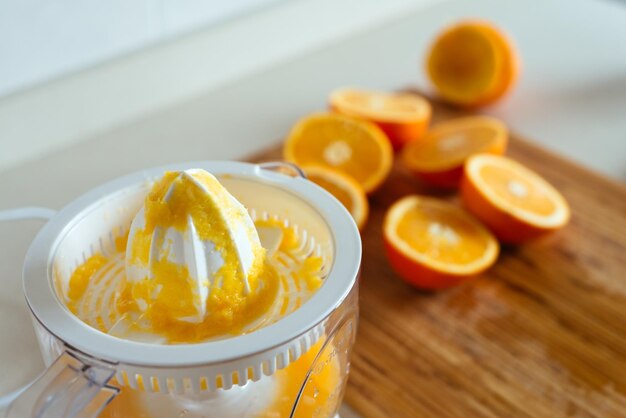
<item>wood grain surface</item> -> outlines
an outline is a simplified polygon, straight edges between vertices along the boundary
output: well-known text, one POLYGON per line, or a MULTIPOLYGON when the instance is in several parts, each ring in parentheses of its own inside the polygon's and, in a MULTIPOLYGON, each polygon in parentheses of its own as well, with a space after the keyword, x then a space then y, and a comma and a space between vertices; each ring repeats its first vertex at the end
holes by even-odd
MULTIPOLYGON (((626 417, 626 188, 511 134, 508 154, 540 173, 562 192, 572 206, 573 218, 565 229, 549 237, 521 246, 504 248, 496 265, 485 274, 456 288, 434 293, 421 292, 406 285, 391 271, 383 253, 381 226, 386 207, 406 194, 435 194, 457 202, 456 195, 433 192, 408 175, 398 164, 382 189, 370 198, 371 212, 369 222, 362 234, 364 247, 360 302, 361 310, 359 329, 345 401, 365 418, 392 417, 524 418, 551 417, 626 417)), ((435 103, 434 121, 459 116, 459 112, 435 103)), ((255 161, 280 159, 278 147, 254 157, 255 161)))

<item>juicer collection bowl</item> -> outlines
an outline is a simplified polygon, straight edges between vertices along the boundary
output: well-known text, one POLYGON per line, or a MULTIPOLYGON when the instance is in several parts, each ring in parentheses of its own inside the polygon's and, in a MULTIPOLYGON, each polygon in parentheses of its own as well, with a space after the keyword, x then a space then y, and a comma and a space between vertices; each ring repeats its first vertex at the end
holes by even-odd
POLYGON ((173 165, 146 170, 112 181, 81 196, 54 215, 38 234, 28 252, 24 265, 24 290, 47 371, 15 400, 6 417, 130 417, 122 398, 136 400, 132 414, 150 418, 169 417, 261 417, 275 395, 280 382, 290 381, 288 405, 272 416, 299 417, 309 416, 330 417, 336 413, 342 398, 349 368, 349 355, 355 337, 358 315, 358 278, 361 256, 360 235, 349 213, 332 195, 305 179, 300 170, 285 163, 251 164, 236 162, 207 161, 173 165), (119 339, 90 327, 70 312, 64 301, 71 272, 82 262, 97 252, 106 252, 117 237, 123 236, 153 181, 167 171, 201 168, 215 175, 234 196, 248 208, 253 218, 274 217, 297 226, 303 239, 302 250, 320 255, 324 261, 324 283, 301 307, 274 323, 248 334, 193 344, 159 345, 119 339))

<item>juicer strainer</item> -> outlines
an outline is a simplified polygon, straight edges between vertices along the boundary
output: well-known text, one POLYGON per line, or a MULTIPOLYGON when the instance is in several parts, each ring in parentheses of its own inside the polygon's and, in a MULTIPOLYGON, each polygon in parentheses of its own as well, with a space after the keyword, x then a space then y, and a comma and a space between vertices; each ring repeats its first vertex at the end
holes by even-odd
MULTIPOLYGON (((296 361, 318 343, 322 344, 319 355, 325 350, 341 347, 347 358, 356 330, 356 286, 361 254, 360 235, 349 214, 339 202, 324 190, 304 179, 300 170, 284 163, 257 165, 234 162, 198 162, 161 167, 129 175, 94 189, 63 208, 42 228, 28 252, 24 267, 24 290, 48 370, 42 377, 16 400, 8 416, 46 416, 83 417, 96 416, 123 386, 135 390, 199 399, 208 394, 253 386, 296 361), (69 311, 64 300, 71 272, 95 252, 110 252, 116 238, 125 234, 152 181, 168 170, 183 170, 200 167, 214 174, 231 193, 248 208, 252 218, 274 218, 298 228, 300 241, 297 252, 302 256, 313 254, 321 257, 324 283, 307 302, 277 322, 248 334, 197 344, 155 345, 116 338, 88 326, 69 311), (337 317, 332 314, 350 300, 350 308, 337 317), (296 175, 286 175, 283 171, 290 171, 296 175)), ((305 380, 316 371, 315 361, 305 380)))

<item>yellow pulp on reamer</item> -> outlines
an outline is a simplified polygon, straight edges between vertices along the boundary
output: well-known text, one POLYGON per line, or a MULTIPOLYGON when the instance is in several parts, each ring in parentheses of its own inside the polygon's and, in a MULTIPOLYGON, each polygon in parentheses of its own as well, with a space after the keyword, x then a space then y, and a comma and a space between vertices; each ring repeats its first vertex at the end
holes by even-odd
MULTIPOLYGON (((192 343, 227 335, 235 335, 252 331, 268 324, 298 308, 322 283, 320 275, 323 260, 318 256, 310 256, 301 263, 297 272, 286 278, 280 271, 279 264, 267 258, 265 250, 258 244, 253 247, 254 261, 246 277, 237 255, 237 250, 229 232, 225 216, 242 216, 234 210, 228 193, 214 177, 200 172, 193 174, 217 199, 208 198, 199 187, 175 172, 168 172, 153 186, 144 203, 145 227, 135 232, 130 244, 130 263, 148 265, 151 242, 155 228, 174 228, 182 232, 187 228, 187 220, 190 215, 200 239, 214 243, 224 262, 211 281, 202 284, 209 287, 209 295, 206 302, 206 314, 202 322, 196 323, 176 319, 196 314, 197 309, 193 302, 197 289, 186 266, 174 263, 164 254, 150 266, 151 277, 135 282, 126 280, 125 275, 117 282, 113 300, 105 301, 115 306, 104 306, 109 321, 99 317, 94 320, 82 318, 80 306, 86 311, 94 292, 88 292, 89 284, 98 280, 98 273, 110 271, 123 260, 118 254, 108 258, 100 254, 95 254, 75 270, 70 279, 68 307, 81 319, 104 332, 108 331, 106 324, 122 317, 132 318, 130 328, 140 332, 157 334, 166 338, 169 343, 192 343), (174 187, 166 201, 165 197, 173 182, 181 182, 174 187), (250 292, 244 292, 244 280, 249 282, 250 292), (293 286, 302 296, 293 298, 293 286), (272 318, 263 318, 272 311, 272 318)), ((277 220, 257 221, 260 226, 281 228, 282 234, 279 251, 287 254, 300 244, 294 229, 277 220)), ((124 254, 125 250, 118 239, 117 251, 124 254)), ((158 247, 168 251, 167 247, 157 243, 158 247)))

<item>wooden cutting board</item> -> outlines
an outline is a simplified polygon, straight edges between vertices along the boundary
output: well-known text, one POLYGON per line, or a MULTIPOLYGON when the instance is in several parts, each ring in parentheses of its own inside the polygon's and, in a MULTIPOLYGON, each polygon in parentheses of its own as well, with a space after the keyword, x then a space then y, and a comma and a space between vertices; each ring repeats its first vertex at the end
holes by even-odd
MULTIPOLYGON (((407 174, 398 163, 383 188, 370 198, 371 210, 369 222, 362 234, 363 248, 359 331, 352 358, 351 375, 346 395, 346 402, 364 417, 425 417, 492 418, 515 417, 626 417, 626 191, 625 187, 511 134, 508 154, 543 175, 564 194, 572 208, 573 216, 569 225, 557 234, 523 246, 504 248, 496 266, 481 276, 459 287, 435 293, 422 292, 405 285, 390 269, 382 252, 381 225, 386 208, 397 199, 408 194, 436 194, 457 202, 455 194, 434 193, 407 174)), ((460 112, 439 104, 434 104, 435 121, 459 116, 460 112)), ((278 146, 255 157, 255 161, 281 159, 278 146)))

